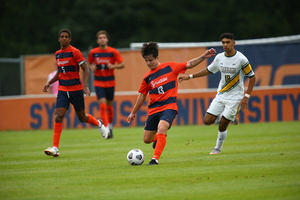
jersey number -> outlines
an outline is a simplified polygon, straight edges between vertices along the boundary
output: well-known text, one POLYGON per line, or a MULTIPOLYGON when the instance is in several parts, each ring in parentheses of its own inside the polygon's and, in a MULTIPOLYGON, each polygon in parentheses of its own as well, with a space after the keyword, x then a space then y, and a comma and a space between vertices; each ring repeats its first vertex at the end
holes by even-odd
POLYGON ((163 86, 160 86, 156 89, 158 89, 158 93, 160 94, 164 94, 164 91, 163 86))
POLYGON ((231 80, 230 75, 225 75, 225 80, 227 83, 231 81, 229 80, 231 80))

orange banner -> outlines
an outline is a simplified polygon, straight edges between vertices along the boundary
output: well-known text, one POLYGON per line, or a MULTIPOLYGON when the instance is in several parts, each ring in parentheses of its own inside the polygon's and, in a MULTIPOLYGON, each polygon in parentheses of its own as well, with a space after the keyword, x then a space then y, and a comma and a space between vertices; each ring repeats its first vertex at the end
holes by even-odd
MULTIPOLYGON (((266 89, 255 88, 249 101, 249 109, 241 111, 239 116, 241 123, 288 121, 299 121, 300 117, 300 87, 295 87, 291 88, 283 87, 279 89, 270 87, 266 89)), ((55 102, 55 97, 48 95, 39 95, 36 97, 4 98, 0 99, 0 109, 4 117, 0 121, 0 130, 21 130, 44 129, 53 129, 55 102)), ((203 118, 211 100, 215 97, 216 91, 201 92, 188 90, 189 93, 180 93, 178 100, 179 113, 174 121, 174 125, 203 124, 203 118)), ((114 121, 115 127, 143 126, 147 117, 147 109, 148 101, 146 101, 137 114, 136 120, 131 124, 126 123, 126 119, 132 108, 136 100, 137 94, 131 95, 123 95, 119 93, 116 97, 114 103, 115 113, 115 117, 114 121)), ((79 122, 72 106, 70 108, 64 119, 64 128, 90 128, 93 126, 79 122)), ((99 108, 95 96, 85 97, 86 108, 86 112, 91 114, 99 119, 99 108)), ((187 90, 182 90, 182 92, 186 92, 187 90)))

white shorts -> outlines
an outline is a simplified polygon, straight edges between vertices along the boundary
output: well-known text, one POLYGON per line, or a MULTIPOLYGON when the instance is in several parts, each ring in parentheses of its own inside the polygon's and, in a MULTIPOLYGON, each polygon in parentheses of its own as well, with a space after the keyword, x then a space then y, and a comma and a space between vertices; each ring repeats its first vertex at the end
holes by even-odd
POLYGON ((238 107, 240 103, 240 101, 236 100, 232 101, 234 100, 227 101, 216 98, 214 98, 209 107, 207 111, 207 113, 211 114, 215 116, 219 116, 221 114, 227 119, 233 121, 234 121, 236 116, 238 107))

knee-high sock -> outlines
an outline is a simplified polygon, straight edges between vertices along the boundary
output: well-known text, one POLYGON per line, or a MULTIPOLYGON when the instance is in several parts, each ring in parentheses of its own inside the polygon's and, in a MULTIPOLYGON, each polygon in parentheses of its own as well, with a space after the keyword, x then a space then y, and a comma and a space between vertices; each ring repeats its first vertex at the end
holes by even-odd
POLYGON ((156 146, 154 152, 153 158, 159 160, 160 157, 165 147, 166 143, 166 136, 165 134, 157 133, 157 141, 156 146))
POLYGON ((107 105, 105 103, 101 103, 99 104, 100 112, 100 118, 103 122, 105 126, 108 126, 108 118, 107 109, 107 105))
POLYGON ((60 138, 62 131, 62 123, 56 123, 55 121, 54 126, 53 141, 53 147, 57 147, 58 148, 59 146, 60 138))
POLYGON ((107 106, 108 116, 108 123, 112 124, 113 123, 114 115, 114 110, 112 105, 108 105, 110 106, 107 106))
POLYGON ((222 132, 219 131, 218 134, 218 138, 217 139, 215 148, 220 149, 221 151, 222 147, 222 146, 227 136, 227 130, 222 132))
POLYGON ((156 133, 152 141, 153 142, 157 142, 157 133, 156 133))
POLYGON ((98 127, 99 125, 99 123, 97 119, 91 115, 90 114, 86 114, 88 118, 87 121, 87 123, 89 123, 93 125, 98 127))

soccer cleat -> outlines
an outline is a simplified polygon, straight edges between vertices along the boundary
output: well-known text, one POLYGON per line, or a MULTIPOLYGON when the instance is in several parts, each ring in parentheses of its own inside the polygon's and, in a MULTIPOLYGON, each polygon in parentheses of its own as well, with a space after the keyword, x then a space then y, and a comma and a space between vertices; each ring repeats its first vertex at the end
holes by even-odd
POLYGON ((59 155, 59 151, 57 147, 50 147, 46 149, 45 148, 44 153, 49 156, 58 157, 59 155))
POLYGON ((158 165, 158 160, 154 159, 150 159, 152 160, 146 165, 158 165))
POLYGON ((108 139, 112 139, 113 138, 113 134, 112 129, 109 129, 109 132, 107 140, 108 139))
POLYGON ((221 150, 216 148, 215 148, 209 153, 212 154, 217 154, 221 153, 221 150))
POLYGON ((98 131, 99 130, 101 134, 104 139, 107 139, 109 134, 109 129, 105 127, 102 121, 101 120, 97 120, 99 121, 98 131))
POLYGON ((109 132, 108 139, 112 139, 113 137, 113 128, 112 124, 109 124, 108 126, 109 132))
POLYGON ((152 145, 153 149, 155 149, 157 142, 157 141, 153 142, 152 145))

